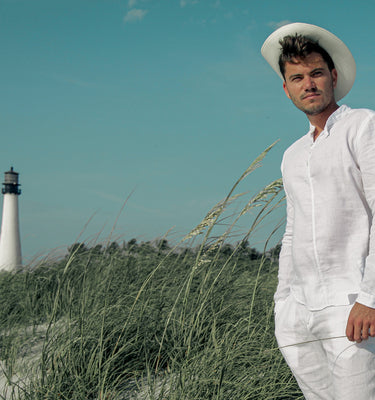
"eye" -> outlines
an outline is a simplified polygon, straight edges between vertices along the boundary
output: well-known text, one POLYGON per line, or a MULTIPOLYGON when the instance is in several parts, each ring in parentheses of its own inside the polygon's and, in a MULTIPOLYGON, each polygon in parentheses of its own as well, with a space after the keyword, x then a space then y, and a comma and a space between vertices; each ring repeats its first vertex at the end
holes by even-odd
POLYGON ((318 77, 322 75, 322 71, 316 71, 312 73, 313 78, 314 77, 318 77))

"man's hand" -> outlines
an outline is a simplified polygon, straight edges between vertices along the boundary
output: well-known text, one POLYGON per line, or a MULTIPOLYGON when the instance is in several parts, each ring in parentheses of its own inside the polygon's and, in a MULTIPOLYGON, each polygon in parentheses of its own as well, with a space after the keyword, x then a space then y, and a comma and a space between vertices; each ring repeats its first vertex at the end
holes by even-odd
POLYGON ((355 341, 359 344, 362 340, 366 340, 370 336, 375 338, 375 309, 366 306, 356 302, 353 306, 351 312, 350 312, 346 329, 346 334, 347 338, 351 341, 355 341))

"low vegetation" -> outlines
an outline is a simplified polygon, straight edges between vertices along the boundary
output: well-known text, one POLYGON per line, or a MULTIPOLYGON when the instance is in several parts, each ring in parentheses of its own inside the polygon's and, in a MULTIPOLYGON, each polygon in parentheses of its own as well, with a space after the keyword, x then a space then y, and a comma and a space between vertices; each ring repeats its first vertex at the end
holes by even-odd
POLYGON ((134 239, 121 243, 113 242, 104 246, 79 243, 73 245, 64 259, 48 262, 14 273, 0 273, 0 356, 5 382, 2 398, 17 399, 63 399, 67 400, 112 399, 188 400, 225 399, 273 399, 286 400, 303 398, 277 348, 273 333, 273 297, 277 276, 277 255, 279 246, 258 251, 249 244, 254 230, 282 201, 281 181, 273 182, 246 202, 230 223, 224 214, 240 196, 235 191, 240 182, 258 166, 268 149, 248 169, 236 183, 226 199, 219 203, 207 214, 206 218, 177 245, 172 247, 165 238, 153 242, 139 243, 134 239), (255 211, 250 228, 236 244, 230 243, 231 233, 241 217, 255 211), (219 235, 215 231, 225 218, 227 228, 219 235), (200 243, 192 246, 199 236, 200 243))

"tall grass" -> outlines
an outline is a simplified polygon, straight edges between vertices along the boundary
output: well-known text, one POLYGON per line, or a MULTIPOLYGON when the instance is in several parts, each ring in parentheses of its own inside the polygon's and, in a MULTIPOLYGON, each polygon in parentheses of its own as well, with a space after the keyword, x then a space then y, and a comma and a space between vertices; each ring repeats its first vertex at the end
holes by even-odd
MULTIPOLYGON (((57 262, 47 262, 33 269, 26 269, 16 274, 2 273, 0 277, 0 355, 3 371, 8 381, 2 398, 23 399, 83 399, 169 399, 303 399, 277 348, 273 333, 273 293, 276 285, 277 267, 265 241, 263 255, 251 261, 245 246, 256 230, 283 201, 281 180, 273 182, 246 201, 246 193, 237 194, 236 190, 245 178, 257 168, 272 146, 270 146, 250 166, 235 184, 227 197, 212 208, 203 221, 172 249, 161 239, 159 249, 146 244, 121 247, 116 245, 90 247, 77 245, 71 248, 68 256, 57 262), (250 226, 236 246, 228 245, 241 218, 245 217, 253 212, 250 226), (233 214, 234 204, 240 204, 237 214, 233 214)), ((270 236, 278 228, 273 227, 270 236)))

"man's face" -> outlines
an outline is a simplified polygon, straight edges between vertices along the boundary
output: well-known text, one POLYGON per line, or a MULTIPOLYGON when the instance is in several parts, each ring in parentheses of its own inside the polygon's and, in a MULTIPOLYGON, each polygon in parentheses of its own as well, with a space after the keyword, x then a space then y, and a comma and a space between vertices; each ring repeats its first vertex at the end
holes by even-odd
POLYGON ((337 73, 335 69, 329 71, 327 64, 319 53, 312 53, 303 59, 294 59, 293 62, 286 62, 285 67, 285 79, 283 86, 286 95, 291 99, 295 106, 308 115, 316 115, 321 113, 331 106, 336 104, 334 97, 334 91, 337 81, 337 73))

